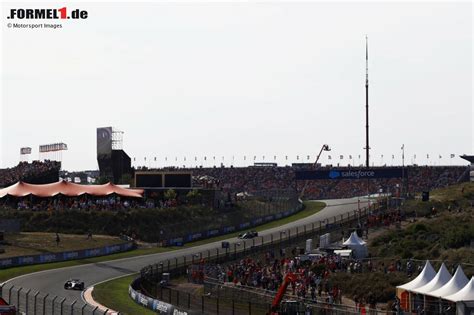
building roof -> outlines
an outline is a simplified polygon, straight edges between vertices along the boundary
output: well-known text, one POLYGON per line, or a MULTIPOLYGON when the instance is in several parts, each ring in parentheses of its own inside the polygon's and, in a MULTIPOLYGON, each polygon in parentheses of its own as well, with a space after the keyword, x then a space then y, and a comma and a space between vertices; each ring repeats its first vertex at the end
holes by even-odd
POLYGON ((52 197, 58 195, 62 195, 71 197, 75 197, 83 195, 90 195, 100 197, 105 197, 114 194, 125 197, 143 198, 143 189, 128 189, 122 188, 111 183, 100 185, 82 185, 63 181, 47 184, 35 185, 37 184, 31 184, 20 181, 6 188, 0 189, 0 199, 6 196, 23 197, 31 195, 39 197, 52 197))

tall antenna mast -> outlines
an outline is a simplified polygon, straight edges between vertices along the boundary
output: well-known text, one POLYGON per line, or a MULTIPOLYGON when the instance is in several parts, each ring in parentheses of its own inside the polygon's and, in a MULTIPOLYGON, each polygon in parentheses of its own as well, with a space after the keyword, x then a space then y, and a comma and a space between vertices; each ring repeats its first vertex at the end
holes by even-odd
POLYGON ((366 148, 365 146, 366 152, 366 167, 370 167, 369 162, 369 148, 370 150, 369 143, 369 110, 368 91, 369 87, 368 70, 368 38, 366 34, 366 80, 365 84, 366 94, 366 148))

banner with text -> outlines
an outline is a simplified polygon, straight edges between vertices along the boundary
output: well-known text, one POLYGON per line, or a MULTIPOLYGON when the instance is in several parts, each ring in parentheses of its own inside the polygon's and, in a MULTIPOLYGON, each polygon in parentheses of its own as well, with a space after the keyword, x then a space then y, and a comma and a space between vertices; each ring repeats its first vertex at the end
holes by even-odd
MULTIPOLYGON (((336 169, 326 170, 304 171, 295 171, 295 180, 335 180, 348 179, 352 180, 357 179, 367 179, 390 178, 401 178, 403 174, 402 168, 385 168, 381 169, 375 168, 367 168, 362 169, 336 169)), ((406 176, 407 174, 407 170, 404 170, 406 176)))

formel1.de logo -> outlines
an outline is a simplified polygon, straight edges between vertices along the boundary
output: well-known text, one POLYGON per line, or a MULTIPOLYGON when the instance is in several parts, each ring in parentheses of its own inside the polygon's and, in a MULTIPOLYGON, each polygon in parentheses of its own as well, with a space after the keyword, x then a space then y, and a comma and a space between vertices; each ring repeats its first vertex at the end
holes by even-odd
POLYGON ((76 9, 69 11, 67 7, 63 7, 58 9, 10 9, 10 15, 6 18, 11 19, 45 19, 49 20, 60 19, 88 19, 88 13, 86 10, 76 9))

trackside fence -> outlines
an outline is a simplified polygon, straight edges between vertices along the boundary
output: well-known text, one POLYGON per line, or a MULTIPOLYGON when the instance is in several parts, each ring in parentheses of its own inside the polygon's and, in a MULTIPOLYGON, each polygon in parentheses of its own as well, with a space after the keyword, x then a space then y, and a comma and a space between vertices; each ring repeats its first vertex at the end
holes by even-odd
POLYGON ((101 315, 99 314, 107 315, 105 314, 112 315, 113 313, 101 310, 88 304, 84 303, 82 299, 72 300, 67 300, 66 298, 58 296, 46 294, 35 290, 14 286, 9 286, 8 284, 1 287, 2 297, 11 305, 16 306, 18 314, 25 315, 101 315))
MULTIPOLYGON (((211 290, 203 294, 194 294, 183 292, 179 292, 171 287, 164 287, 161 282, 163 278, 163 273, 168 273, 173 277, 188 276, 188 266, 200 263, 224 263, 237 260, 249 256, 255 256, 267 251, 276 251, 298 246, 308 239, 317 237, 330 232, 332 241, 341 238, 342 231, 347 230, 374 211, 382 210, 381 205, 375 204, 369 208, 365 207, 332 217, 323 221, 313 222, 287 229, 278 230, 268 234, 251 239, 229 242, 225 248, 219 247, 159 262, 145 267, 141 270, 140 275, 130 286, 130 292, 134 292, 147 297, 150 302, 137 301, 136 295, 134 300, 146 307, 156 311, 153 306, 162 303, 176 307, 176 311, 182 314, 264 314, 268 312, 274 292, 266 299, 259 296, 255 299, 229 298, 217 295, 211 290)), ((323 314, 329 306, 324 304, 305 303, 301 314, 323 314)), ((331 308, 331 314, 357 314, 356 310, 341 306, 331 308)), ((164 314, 173 314, 174 310, 171 306, 169 312, 160 312, 164 314)))

